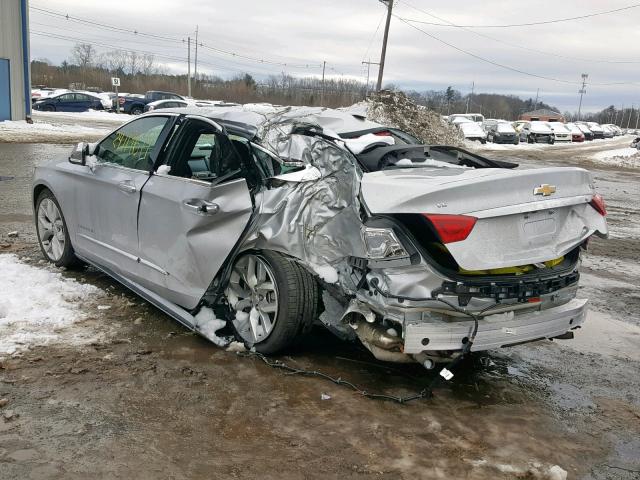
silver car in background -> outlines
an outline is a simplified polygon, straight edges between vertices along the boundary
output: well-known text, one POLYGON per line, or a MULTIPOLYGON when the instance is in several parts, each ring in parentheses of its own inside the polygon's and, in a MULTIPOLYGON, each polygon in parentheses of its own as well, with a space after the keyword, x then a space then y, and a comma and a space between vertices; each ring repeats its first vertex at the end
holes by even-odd
POLYGON ((35 169, 33 196, 38 236, 44 256, 59 267, 89 263, 108 274, 180 322, 222 346, 234 337, 259 352, 270 355, 291 346, 317 322, 342 338, 359 341, 379 359, 398 362, 417 361, 428 367, 477 351, 570 334, 585 320, 587 300, 577 299, 579 254, 593 234, 607 236, 604 202, 596 192, 589 172, 579 168, 544 168, 528 170, 451 147, 417 145, 400 141, 379 125, 334 109, 284 108, 264 115, 242 108, 193 108, 146 114, 127 123, 94 145, 79 144, 69 158, 55 159, 35 169))

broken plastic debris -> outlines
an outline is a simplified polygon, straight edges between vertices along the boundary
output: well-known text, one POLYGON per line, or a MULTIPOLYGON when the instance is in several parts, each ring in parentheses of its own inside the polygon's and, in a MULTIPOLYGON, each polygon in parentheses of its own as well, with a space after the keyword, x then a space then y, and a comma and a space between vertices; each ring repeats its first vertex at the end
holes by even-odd
POLYGON ((447 381, 452 379, 454 375, 452 372, 445 368, 443 368, 440 372, 440 376, 442 376, 447 381))
POLYGON ((321 400, 330 400, 331 398, 331 396, 325 393, 321 393, 321 400))
POLYGON ((107 305, 98 305, 97 308, 99 310, 107 310, 111 308, 111 306, 107 305))

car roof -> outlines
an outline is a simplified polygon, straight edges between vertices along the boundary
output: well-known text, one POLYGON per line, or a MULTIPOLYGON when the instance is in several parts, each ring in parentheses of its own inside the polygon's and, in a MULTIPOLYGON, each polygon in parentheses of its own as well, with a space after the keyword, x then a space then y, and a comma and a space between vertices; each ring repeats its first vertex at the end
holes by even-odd
POLYGON ((250 139, 254 138, 261 127, 270 121, 276 119, 280 122, 298 122, 316 125, 339 134, 360 131, 382 127, 380 124, 366 120, 362 116, 339 110, 319 107, 286 107, 276 108, 270 113, 260 113, 259 109, 238 105, 240 106, 207 106, 203 107, 191 106, 180 108, 167 109, 163 111, 204 117, 221 124, 230 132, 250 139))

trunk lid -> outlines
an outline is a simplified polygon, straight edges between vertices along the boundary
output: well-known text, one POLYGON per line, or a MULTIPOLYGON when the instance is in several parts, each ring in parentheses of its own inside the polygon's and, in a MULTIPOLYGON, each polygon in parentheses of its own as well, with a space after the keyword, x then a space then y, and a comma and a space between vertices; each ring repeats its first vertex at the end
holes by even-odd
POLYGON ((524 170, 449 168, 392 169, 363 174, 361 196, 369 211, 374 214, 440 214, 473 216, 478 219, 467 239, 445 244, 448 250, 464 270, 485 270, 543 262, 561 257, 594 233, 607 234, 606 220, 589 204, 595 193, 591 174, 584 169, 563 167, 524 170))

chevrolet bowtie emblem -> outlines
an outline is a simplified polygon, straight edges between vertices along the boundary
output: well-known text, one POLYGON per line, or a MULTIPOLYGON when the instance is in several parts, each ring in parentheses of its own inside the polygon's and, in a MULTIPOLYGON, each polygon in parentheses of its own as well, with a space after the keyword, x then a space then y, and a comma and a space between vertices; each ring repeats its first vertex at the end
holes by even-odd
POLYGON ((552 185, 547 184, 543 184, 538 187, 534 188, 533 193, 535 195, 549 196, 554 193, 556 192, 556 187, 552 185))

